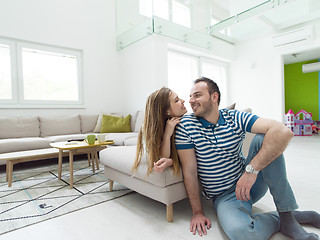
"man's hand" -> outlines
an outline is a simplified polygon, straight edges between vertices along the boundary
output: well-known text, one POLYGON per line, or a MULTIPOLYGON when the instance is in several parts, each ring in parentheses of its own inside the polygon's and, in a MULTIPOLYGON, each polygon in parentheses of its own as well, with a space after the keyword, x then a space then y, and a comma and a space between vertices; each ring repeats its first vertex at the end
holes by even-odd
POLYGON ((194 236, 198 230, 198 232, 201 237, 204 233, 205 236, 207 233, 206 228, 209 229, 211 228, 211 224, 210 220, 201 213, 193 215, 193 216, 190 222, 190 232, 192 232, 194 236))
POLYGON ((250 191, 252 187, 256 180, 257 176, 256 174, 244 172, 244 173, 240 178, 237 183, 236 190, 236 197, 237 199, 242 201, 246 201, 250 200, 250 191))

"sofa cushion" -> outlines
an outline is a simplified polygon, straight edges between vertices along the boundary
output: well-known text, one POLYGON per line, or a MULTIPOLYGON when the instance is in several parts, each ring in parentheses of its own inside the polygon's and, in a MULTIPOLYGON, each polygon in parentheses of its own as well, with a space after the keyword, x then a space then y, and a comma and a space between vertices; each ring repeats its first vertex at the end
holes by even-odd
POLYGON ((239 111, 248 112, 252 113, 252 109, 250 108, 246 108, 239 111))
POLYGON ((131 132, 131 128, 130 123, 131 116, 130 114, 125 117, 118 117, 107 115, 103 115, 102 120, 100 133, 112 133, 127 132, 131 132))
POLYGON ((57 142, 66 141, 70 139, 84 139, 86 136, 86 134, 70 134, 66 135, 63 135, 49 136, 43 138, 50 140, 52 142, 57 142))
POLYGON ((99 116, 98 114, 95 114, 91 115, 80 115, 81 125, 81 133, 86 133, 93 132, 94 129, 96 125, 99 116))
POLYGON ((135 146, 137 145, 137 141, 138 137, 137 136, 135 137, 130 137, 124 140, 124 144, 122 145, 127 146, 135 146))
POLYGON ((234 103, 224 108, 225 109, 235 109, 235 107, 236 103, 234 103))
POLYGON ((39 137, 40 135, 39 121, 38 117, 0 117, 0 139, 10 138, 29 137, 39 137))
POLYGON ((137 115, 135 123, 135 126, 133 130, 135 132, 139 132, 140 129, 144 120, 144 112, 142 111, 137 111, 137 115))
POLYGON ((79 115, 73 115, 75 116, 70 116, 50 117, 39 117, 40 123, 40 127, 41 135, 42 137, 49 136, 61 135, 70 134, 80 134, 81 132, 81 127, 79 115))
POLYGON ((120 113, 100 113, 94 129, 93 132, 96 133, 100 133, 101 129, 102 117, 104 115, 108 115, 118 117, 122 117, 124 116, 120 113))
POLYGON ((130 132, 126 133, 106 133, 107 138, 108 140, 112 140, 116 143, 112 144, 118 146, 123 146, 126 139, 132 138, 133 137, 137 137, 138 135, 138 133, 133 132, 130 132))
POLYGON ((183 181, 182 175, 181 173, 179 178, 172 173, 171 168, 167 168, 164 172, 160 173, 152 173, 147 176, 147 167, 145 155, 143 158, 138 168, 136 173, 133 174, 131 170, 135 160, 136 150, 136 146, 123 146, 119 147, 115 147, 109 148, 103 150, 99 152, 100 160, 104 165, 122 172, 129 175, 137 178, 144 181, 149 182, 157 186, 161 187, 165 187, 173 184, 178 183, 183 181))
POLYGON ((18 138, 0 139, 0 153, 5 153, 18 151, 22 151, 38 149, 49 148, 50 146, 51 141, 47 139, 38 137, 28 137, 26 138, 18 138))

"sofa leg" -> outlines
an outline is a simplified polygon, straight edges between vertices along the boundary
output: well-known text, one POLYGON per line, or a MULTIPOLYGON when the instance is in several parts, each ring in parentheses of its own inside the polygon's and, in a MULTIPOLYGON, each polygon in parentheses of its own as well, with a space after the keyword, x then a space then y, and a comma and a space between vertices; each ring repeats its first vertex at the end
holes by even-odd
POLYGON ((173 222, 173 204, 168 205, 166 206, 167 220, 169 222, 173 222))
POLYGON ((112 191, 113 189, 113 187, 114 181, 109 179, 109 191, 112 191))

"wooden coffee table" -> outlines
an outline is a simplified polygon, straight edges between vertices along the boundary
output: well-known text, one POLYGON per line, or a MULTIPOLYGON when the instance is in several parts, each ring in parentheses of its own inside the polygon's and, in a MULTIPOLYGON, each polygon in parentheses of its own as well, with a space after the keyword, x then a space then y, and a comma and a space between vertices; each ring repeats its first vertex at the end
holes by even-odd
POLYGON ((92 145, 87 144, 85 141, 73 141, 71 142, 61 142, 51 143, 50 146, 54 148, 59 149, 58 172, 58 178, 61 179, 62 165, 62 159, 64 152, 65 151, 69 151, 69 157, 70 179, 70 187, 72 190, 73 186, 73 155, 76 154, 83 153, 87 153, 89 162, 89 164, 91 160, 93 171, 94 173, 95 171, 94 161, 97 165, 97 169, 99 169, 98 152, 99 151, 103 149, 108 145, 110 145, 114 143, 113 141, 107 141, 103 143, 100 143, 97 141, 92 145))

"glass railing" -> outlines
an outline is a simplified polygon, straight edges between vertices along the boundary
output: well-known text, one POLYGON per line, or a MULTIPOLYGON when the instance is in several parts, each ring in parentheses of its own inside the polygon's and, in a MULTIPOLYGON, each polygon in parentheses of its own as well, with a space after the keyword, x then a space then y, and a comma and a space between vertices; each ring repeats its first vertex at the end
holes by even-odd
POLYGON ((230 11, 228 1, 220 0, 190 0, 186 1, 176 0, 116 0, 117 28, 117 49, 120 50, 131 44, 136 42, 152 34, 157 34, 161 35, 208 49, 212 49, 213 45, 213 37, 221 39, 230 43, 234 43, 251 38, 259 34, 263 34, 272 31, 277 31, 300 24, 313 21, 320 21, 320 0, 267 0, 255 1, 256 6, 250 6, 249 2, 234 2, 239 6, 233 6, 233 12, 230 11), (213 19, 217 24, 212 25, 213 19), (248 4, 245 7, 243 3, 248 4))
POLYGON ((188 0, 183 3, 177 0, 129 0, 116 0, 117 26, 117 49, 120 50, 154 33, 192 44, 201 47, 211 50, 213 37, 208 33, 208 27, 210 26, 211 0, 188 0))
POLYGON ((273 30, 280 30, 291 27, 308 22, 316 21, 320 20, 320 0, 268 0, 254 7, 228 18, 210 27, 210 34, 215 37, 222 39, 231 43, 233 43, 251 38, 256 35, 272 31, 273 30))

